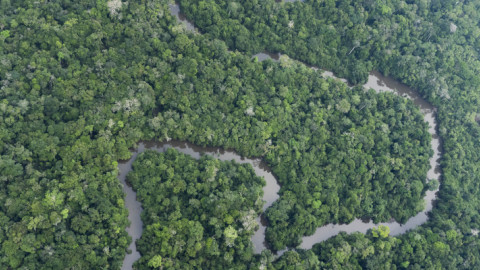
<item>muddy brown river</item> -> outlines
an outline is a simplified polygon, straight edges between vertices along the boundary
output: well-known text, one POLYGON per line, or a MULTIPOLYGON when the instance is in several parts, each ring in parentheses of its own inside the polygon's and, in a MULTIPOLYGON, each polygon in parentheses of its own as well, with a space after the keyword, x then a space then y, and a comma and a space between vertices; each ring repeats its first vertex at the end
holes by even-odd
MULTIPOLYGON (((132 269, 132 264, 141 257, 135 246, 135 241, 141 237, 143 226, 140 216, 142 209, 141 205, 136 199, 136 193, 125 183, 125 178, 138 154, 148 149, 163 152, 168 148, 172 148, 196 158, 204 154, 210 155, 222 161, 233 160, 239 163, 247 163, 251 164, 256 174, 264 178, 266 182, 263 199, 266 203, 263 208, 264 212, 278 197, 279 185, 267 165, 262 160, 257 158, 251 159, 240 156, 233 151, 207 147, 199 147, 186 142, 172 141, 163 143, 149 142, 140 142, 136 150, 132 150, 132 157, 127 161, 119 162, 119 178, 126 194, 125 205, 129 211, 129 219, 131 223, 127 230, 128 234, 133 238, 129 248, 132 252, 125 257, 122 269, 127 270, 132 269)), ((427 174, 427 181, 434 179, 440 180, 441 170, 439 163, 441 156, 441 141, 437 133, 437 125, 435 116, 436 108, 424 99, 414 90, 390 77, 386 77, 375 71, 370 73, 368 80, 364 87, 373 89, 378 92, 391 92, 412 100, 420 109, 424 116, 424 120, 429 124, 429 132, 432 136, 431 146, 434 153, 430 161, 430 169, 427 174)), ((390 228, 390 235, 398 235, 415 228, 428 220, 428 212, 433 208, 433 202, 436 198, 437 189, 433 191, 427 191, 425 197, 425 209, 409 219, 404 225, 394 221, 376 224, 357 219, 348 224, 329 224, 318 228, 313 235, 302 238, 302 244, 297 248, 309 249, 315 244, 334 236, 343 231, 348 233, 357 232, 365 233, 370 229, 384 224, 390 228)), ((265 241, 265 225, 258 216, 257 221, 260 225, 260 229, 256 231, 252 239, 256 254, 266 248, 265 241)), ((170 11, 184 24, 188 30, 194 31, 195 27, 182 16, 178 5, 170 5, 170 11)), ((269 59, 278 62, 281 55, 265 52, 254 55, 260 62, 269 59)), ((335 77, 333 73, 319 70, 319 74, 324 77, 340 80, 346 83, 346 80, 335 77)))

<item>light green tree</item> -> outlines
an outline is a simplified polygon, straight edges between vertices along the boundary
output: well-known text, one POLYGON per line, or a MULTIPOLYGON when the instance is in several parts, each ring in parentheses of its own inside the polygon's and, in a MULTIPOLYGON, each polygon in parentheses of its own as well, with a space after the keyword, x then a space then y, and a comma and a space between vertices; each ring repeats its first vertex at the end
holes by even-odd
POLYGON ((162 257, 159 255, 154 256, 152 259, 149 260, 148 265, 150 267, 156 268, 160 268, 162 265, 162 257))

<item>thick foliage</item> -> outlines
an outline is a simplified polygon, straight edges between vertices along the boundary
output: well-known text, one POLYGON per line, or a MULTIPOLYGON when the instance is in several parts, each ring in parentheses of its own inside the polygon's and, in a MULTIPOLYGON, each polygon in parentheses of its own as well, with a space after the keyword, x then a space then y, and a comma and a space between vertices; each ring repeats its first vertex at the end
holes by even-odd
MULTIPOLYGON (((20 1, 1 0, 0 8, 0 268, 55 269, 80 268, 84 269, 119 268, 129 241, 125 231, 127 217, 121 189, 116 178, 116 160, 129 158, 128 148, 141 139, 184 139, 198 144, 233 148, 245 155, 265 156, 282 184, 282 198, 267 212, 273 226, 268 235, 276 249, 297 243, 301 235, 313 232, 314 226, 368 216, 381 221, 393 216, 401 221, 416 213, 426 188, 424 184, 429 152, 426 127, 417 109, 409 102, 389 94, 378 95, 358 89, 351 90, 341 83, 320 78, 319 73, 291 61, 256 63, 242 54, 228 51, 224 42, 186 33, 169 14, 166 4, 155 1, 130 1, 112 12, 105 1, 20 1)), ((433 1, 430 6, 414 9, 413 5, 398 1, 370 10, 369 3, 321 1, 291 4, 267 4, 280 14, 263 14, 257 2, 232 5, 226 14, 222 8, 206 8, 211 14, 198 16, 198 24, 207 33, 205 19, 213 20, 222 27, 241 25, 235 34, 248 35, 235 42, 222 30, 222 36, 230 47, 250 51, 266 48, 251 28, 242 25, 249 18, 222 22, 226 17, 247 12, 256 20, 269 18, 270 32, 260 31, 269 36, 287 31, 276 19, 288 16, 285 27, 293 20, 293 30, 305 23, 318 23, 303 27, 282 46, 270 42, 271 47, 309 63, 329 67, 354 82, 362 81, 371 66, 390 73, 417 88, 439 106, 440 131, 445 140, 444 176, 439 203, 433 215, 432 231, 440 244, 448 245, 443 255, 455 254, 472 267, 478 255, 448 242, 446 231, 455 230, 461 236, 480 226, 477 172, 479 128, 474 121, 477 112, 478 96, 476 27, 468 28, 477 17, 475 3, 445 6, 444 1, 433 1), (368 19, 358 20, 361 9, 368 10, 368 19), (445 28, 451 22, 459 26, 455 33, 445 28), (301 54, 315 44, 321 45, 311 53, 301 54), (459 7, 472 18, 460 17, 459 7), (308 16, 305 20, 297 20, 293 14, 308 16), (440 16, 440 12, 447 12, 448 18, 440 16), (319 31, 317 37, 308 31, 319 31)), ((187 222, 182 228, 185 233, 199 224, 187 222)), ((164 261, 155 255, 148 260, 154 266, 164 261)), ((316 262, 309 252, 306 257, 313 266, 316 262)), ((292 252, 289 257, 292 262, 297 256, 292 252)), ((477 242, 465 236, 473 246, 477 242)))
POLYGON ((203 156, 200 160, 196 160, 173 149, 169 149, 164 153, 149 151, 142 153, 133 164, 133 169, 127 177, 144 209, 142 219, 146 228, 137 244, 142 257, 136 264, 136 269, 149 269, 159 257, 163 266, 170 269, 246 269, 252 260, 253 252, 252 244, 250 239, 258 225, 256 219, 262 208, 262 200, 264 180, 256 175, 249 164, 240 165, 233 162, 221 162, 209 156, 203 156))

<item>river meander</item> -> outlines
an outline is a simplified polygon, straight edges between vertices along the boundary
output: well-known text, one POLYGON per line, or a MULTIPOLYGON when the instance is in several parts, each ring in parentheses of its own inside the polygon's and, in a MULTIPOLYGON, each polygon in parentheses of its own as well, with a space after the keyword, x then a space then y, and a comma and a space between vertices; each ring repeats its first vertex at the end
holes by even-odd
MULTIPOLYGON (((130 226, 126 230, 132 238, 132 242, 128 248, 133 251, 125 257, 122 269, 132 269, 132 263, 141 257, 135 246, 135 241, 141 237, 143 226, 140 216, 142 209, 141 204, 137 201, 135 192, 127 185, 125 178, 138 154, 148 149, 163 152, 168 148, 172 148, 196 158, 204 154, 208 154, 223 161, 234 160, 239 163, 247 163, 251 164, 256 174, 264 178, 266 182, 263 199, 265 203, 263 210, 267 209, 278 197, 279 185, 265 162, 258 158, 248 158, 242 157, 233 151, 210 147, 199 147, 186 142, 172 141, 163 143, 153 142, 140 142, 135 150, 132 150, 132 157, 127 161, 119 162, 119 178, 126 194, 125 205, 129 211, 130 226)), ((367 82, 364 87, 373 89, 378 92, 392 92, 409 99, 418 106, 424 116, 424 120, 429 124, 429 132, 432 136, 431 146, 434 153, 430 160, 430 169, 427 174, 427 181, 441 178, 441 169, 439 163, 441 156, 441 141, 437 133, 437 127, 435 115, 436 108, 424 99, 414 90, 390 77, 386 77, 377 72, 371 72, 367 82)), ((426 222, 428 218, 428 212, 433 208, 433 202, 436 198, 437 190, 427 191, 425 197, 425 210, 410 218, 404 225, 394 221, 376 224, 371 221, 364 221, 357 219, 348 224, 329 224, 318 228, 313 235, 302 238, 302 244, 297 248, 309 249, 316 243, 327 240, 342 231, 349 233, 356 232, 366 233, 370 229, 382 225, 388 226, 393 236, 401 234, 426 222)), ((260 228, 251 238, 256 252, 259 253, 266 248, 265 241, 265 234, 266 224, 257 217, 260 228)), ((188 30, 195 30, 194 26, 181 16, 178 5, 171 5, 170 11, 186 25, 188 30)), ((280 54, 261 53, 254 56, 260 61, 271 59, 278 62, 280 54)), ((347 81, 335 77, 330 71, 317 71, 324 77, 347 81)), ((311 67, 317 70, 319 68, 311 67)))

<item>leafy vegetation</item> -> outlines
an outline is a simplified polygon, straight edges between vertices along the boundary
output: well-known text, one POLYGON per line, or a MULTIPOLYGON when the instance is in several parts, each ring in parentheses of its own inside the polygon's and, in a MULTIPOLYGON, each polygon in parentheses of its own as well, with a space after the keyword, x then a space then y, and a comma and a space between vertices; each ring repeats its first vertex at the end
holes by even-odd
MULTIPOLYGON (((370 217, 377 221, 393 218, 403 222, 421 208, 430 153, 428 132, 420 114, 411 102, 392 95, 347 88, 343 83, 322 79, 319 73, 286 58, 278 63, 252 61, 248 55, 267 49, 288 54, 292 58, 330 69, 354 83, 363 82, 371 68, 392 75, 416 89, 438 107, 439 132, 444 141, 443 172, 438 201, 427 224, 396 239, 381 233, 340 235, 307 251, 289 251, 274 264, 264 253, 260 264, 278 268, 352 267, 429 268, 439 266, 470 269, 479 267, 478 240, 471 230, 480 228, 478 170, 480 129, 477 122, 479 111, 478 9, 479 1, 307 1, 303 3, 276 3, 272 1, 181 1, 182 9, 202 31, 202 35, 187 33, 169 13, 166 1, 65 1, 1 0, 0 7, 0 268, 53 269, 118 269, 130 240, 125 231, 128 221, 121 188, 116 177, 118 160, 131 157, 128 149, 140 140, 176 138, 198 144, 231 148, 246 156, 263 156, 282 184, 281 197, 267 212, 270 225, 267 238, 274 249, 297 244, 302 235, 312 233, 316 226, 332 222, 347 222, 356 217, 370 217)), ((155 268, 168 262, 168 253, 147 253, 155 228, 146 229, 141 260, 137 267, 155 268)), ((185 237, 202 223, 185 214, 186 222, 177 221, 185 237)), ((222 235, 237 239, 246 239, 234 225, 223 225, 222 235)), ((249 261, 249 248, 232 257, 236 261, 249 261)), ((188 261, 198 263, 205 259, 201 256, 188 261)))
POLYGON ((170 148, 164 153, 149 151, 142 153, 133 164, 133 169, 127 177, 144 209, 142 219, 146 228, 138 242, 138 248, 143 256, 136 264, 136 269, 149 269, 161 266, 170 269, 248 269, 253 261, 253 249, 251 237, 258 226, 256 219, 262 209, 262 200, 264 180, 256 175, 249 164, 240 165, 233 162, 221 162, 209 156, 203 156, 199 161, 170 148))

